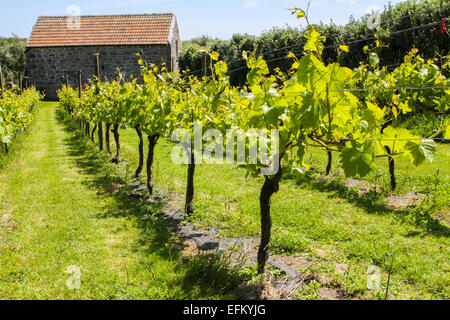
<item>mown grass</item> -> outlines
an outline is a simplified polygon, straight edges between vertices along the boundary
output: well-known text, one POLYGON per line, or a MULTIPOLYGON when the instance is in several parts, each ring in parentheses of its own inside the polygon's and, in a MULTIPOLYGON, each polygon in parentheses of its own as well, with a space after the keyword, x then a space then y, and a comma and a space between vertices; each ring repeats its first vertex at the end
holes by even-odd
POLYGON ((124 177, 105 154, 98 153, 90 142, 75 130, 72 123, 64 118, 56 103, 41 103, 37 119, 31 130, 17 141, 12 154, 3 161, 3 167, 0 171, 1 218, 0 233, 0 299, 221 299, 234 297, 230 293, 240 280, 240 275, 231 270, 218 269, 218 286, 211 286, 203 281, 204 274, 198 272, 206 269, 213 274, 216 270, 209 260, 181 259, 178 240, 174 238, 167 223, 159 216, 160 208, 131 198, 119 187, 125 184, 124 177), (81 286, 79 290, 70 290, 66 284, 71 275, 66 273, 71 265, 81 269, 81 286))
MULTIPOLYGON (((315 265, 308 271, 328 275, 349 297, 372 298, 384 298, 384 291, 372 291, 367 288, 367 267, 374 265, 381 268, 383 290, 386 285, 388 273, 392 272, 390 291, 390 298, 405 299, 436 299, 449 298, 449 228, 441 222, 435 222, 427 227, 417 225, 407 217, 412 208, 397 212, 387 207, 383 195, 373 193, 363 196, 353 190, 349 190, 341 185, 342 174, 337 168, 337 155, 334 161, 334 179, 327 183, 315 183, 306 179, 299 182, 287 177, 282 181, 280 191, 273 198, 272 212, 273 216, 273 235, 271 244, 272 252, 296 255, 309 258, 315 265), (343 273, 336 269, 342 265, 346 267, 343 273), (393 266, 390 270, 393 255, 393 266)), ((195 204, 196 212, 192 219, 200 227, 217 229, 222 236, 245 237, 259 237, 259 192, 263 182, 261 178, 246 178, 246 171, 239 167, 198 165, 195 178, 196 193, 195 204)), ((399 180, 399 194, 409 191, 426 192, 432 190, 435 172, 439 169, 437 186, 444 190, 450 179, 450 146, 440 144, 434 162, 425 164, 419 168, 412 167, 404 160, 396 161, 399 180)), ((170 155, 174 144, 163 139, 157 144, 154 168, 155 182, 159 191, 173 195, 173 204, 182 208, 187 170, 186 166, 171 164, 170 155)), ((133 129, 121 130, 123 156, 128 162, 130 175, 137 165, 137 137, 133 129)), ((310 162, 319 170, 325 170, 325 152, 313 150, 310 162)), ((387 185, 387 164, 380 161, 377 165, 380 171, 378 179, 369 182, 387 185)), ((443 200, 448 199, 448 189, 442 194, 443 200)), ((441 210, 449 210, 445 205, 441 210)))
MULTIPOLYGON (((439 210, 445 212, 449 212, 450 208, 449 204, 450 200, 450 144, 438 144, 436 153, 432 162, 426 161, 419 167, 415 167, 407 158, 401 157, 395 159, 397 188, 393 193, 399 195, 406 194, 412 192, 425 194, 430 193, 435 193, 438 197, 441 205, 439 210)), ((388 171, 388 161, 385 159, 377 159, 375 166, 375 170, 365 179, 371 187, 377 185, 383 194, 392 193, 390 189, 390 179, 388 171)), ((317 149, 311 149, 311 155, 309 160, 313 166, 320 170, 324 170, 326 163, 326 153, 317 149)), ((342 176, 342 172, 339 168, 339 158, 337 154, 334 154, 333 161, 333 176, 342 176)))

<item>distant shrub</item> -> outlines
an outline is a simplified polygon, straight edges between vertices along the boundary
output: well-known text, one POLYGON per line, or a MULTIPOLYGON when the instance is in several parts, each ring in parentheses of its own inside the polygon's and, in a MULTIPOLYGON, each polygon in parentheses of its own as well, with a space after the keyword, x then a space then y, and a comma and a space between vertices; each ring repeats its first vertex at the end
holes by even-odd
MULTIPOLYGON (((425 138, 430 137, 440 130, 445 122, 445 115, 437 115, 430 112, 421 113, 415 114, 405 118, 399 122, 397 126, 403 128, 410 130, 413 134, 418 135, 425 138)), ((442 133, 435 137, 438 138, 443 138, 443 133, 442 133)))
POLYGON ((2 69, 4 80, 8 88, 10 88, 12 83, 18 84, 19 79, 19 73, 25 73, 26 65, 25 48, 26 50, 26 39, 22 39, 15 36, 8 38, 0 38, 0 62, 2 69))
MULTIPOLYGON (((371 16, 367 15, 358 20, 352 19, 344 26, 338 26, 334 24, 325 24, 321 23, 315 26, 318 31, 327 38, 323 56, 326 63, 335 62, 338 56, 338 43, 350 43, 350 52, 342 55, 340 64, 353 68, 358 66, 365 56, 362 48, 374 41, 373 36, 378 33, 382 42, 388 46, 382 49, 379 55, 381 65, 392 66, 400 64, 407 53, 414 47, 418 48, 421 55, 425 58, 433 58, 437 54, 446 55, 450 50, 448 36, 440 34, 438 25, 434 26, 422 27, 431 23, 439 23, 443 17, 450 17, 450 4, 445 0, 421 0, 419 1, 405 1, 395 5, 388 4, 381 16, 381 24, 382 30, 369 30, 367 22, 371 16), (411 28, 416 28, 406 32, 402 31, 411 28)), ((245 63, 242 59, 242 51, 252 51, 256 49, 256 53, 266 59, 271 70, 278 68, 283 71, 287 71, 291 65, 291 61, 285 58, 289 52, 293 52, 298 56, 303 55, 304 29, 288 28, 274 28, 257 37, 245 34, 236 34, 229 40, 213 39, 205 36, 185 42, 180 59, 180 66, 182 70, 198 71, 194 74, 200 75, 202 68, 202 54, 197 50, 201 47, 207 47, 219 53, 222 59, 229 62, 230 80, 233 85, 244 85, 248 70, 245 63)))

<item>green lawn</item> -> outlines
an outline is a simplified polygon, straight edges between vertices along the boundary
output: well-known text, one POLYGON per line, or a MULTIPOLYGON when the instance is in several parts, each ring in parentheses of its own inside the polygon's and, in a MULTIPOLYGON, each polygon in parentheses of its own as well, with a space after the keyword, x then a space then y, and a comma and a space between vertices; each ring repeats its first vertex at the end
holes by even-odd
MULTIPOLYGON (((118 168, 108 162, 108 154, 96 152, 93 144, 76 133, 68 120, 63 121, 56 103, 43 103, 33 129, 17 142, 12 154, 0 171, 0 193, 3 206, 0 214, 7 214, 15 223, 14 227, 0 228, 0 298, 65 299, 198 298, 203 299, 234 297, 228 294, 238 280, 234 273, 212 274, 219 279, 213 287, 208 284, 213 266, 201 259, 183 260, 167 225, 154 214, 158 209, 129 198, 127 194, 116 189, 129 180, 137 165, 137 136, 132 129, 120 130, 124 161, 118 168), (72 265, 80 266, 82 274, 81 290, 70 291, 66 286, 67 268, 72 265)), ((332 181, 328 183, 297 182, 287 177, 282 181, 280 192, 273 197, 273 229, 272 252, 308 258, 315 265, 306 272, 326 276, 350 298, 383 298, 384 292, 367 290, 367 266, 374 265, 380 267, 383 273, 382 286, 385 286, 393 255, 390 299, 449 298, 449 229, 443 223, 427 229, 402 218, 406 213, 389 210, 380 196, 363 196, 332 181)), ((203 228, 216 228, 222 236, 259 237, 259 192, 263 179, 246 178, 246 171, 238 167, 199 165, 195 177, 196 190, 194 223, 203 228)), ((173 144, 163 138, 157 145, 154 169, 155 181, 159 192, 168 193, 171 205, 183 208, 187 166, 172 164, 170 157, 173 144)), ((440 187, 449 182, 450 147, 439 146, 435 162, 416 169, 403 162, 398 163, 401 188, 424 191, 439 167, 440 187)), ((319 168, 325 168, 323 152, 315 151, 310 161, 319 168)), ((333 176, 339 181, 340 174, 336 168, 333 176)), ((383 162, 379 169, 386 170, 383 162)))

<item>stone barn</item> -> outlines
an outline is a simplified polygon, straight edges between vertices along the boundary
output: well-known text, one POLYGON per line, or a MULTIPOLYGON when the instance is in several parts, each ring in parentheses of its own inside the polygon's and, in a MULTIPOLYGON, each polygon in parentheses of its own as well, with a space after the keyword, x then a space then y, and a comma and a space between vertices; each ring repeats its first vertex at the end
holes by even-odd
POLYGON ((92 79, 95 72, 95 54, 99 53, 101 80, 112 79, 118 75, 118 69, 128 77, 136 77, 140 75, 137 53, 141 54, 144 60, 158 65, 165 64, 170 70, 178 71, 178 58, 181 47, 181 43, 176 15, 170 13, 166 14, 116 15, 69 17, 46 16, 39 17, 28 40, 26 49, 27 65, 27 75, 36 88, 46 92, 48 99, 57 99, 56 92, 61 86, 63 77, 69 74, 69 85, 78 86, 78 70, 82 71, 82 80, 84 84, 92 79))

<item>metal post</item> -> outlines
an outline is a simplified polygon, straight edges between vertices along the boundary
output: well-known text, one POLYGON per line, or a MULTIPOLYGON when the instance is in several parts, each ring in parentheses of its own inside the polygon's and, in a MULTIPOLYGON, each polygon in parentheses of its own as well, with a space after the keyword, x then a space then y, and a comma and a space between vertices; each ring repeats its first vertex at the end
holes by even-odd
POLYGON ((69 74, 67 74, 65 78, 65 82, 67 87, 69 87, 69 74))

